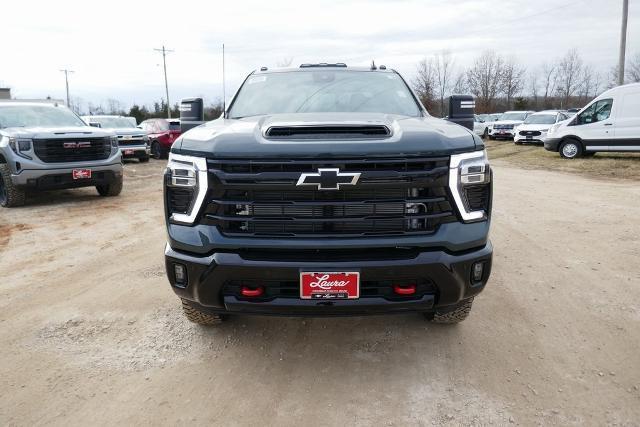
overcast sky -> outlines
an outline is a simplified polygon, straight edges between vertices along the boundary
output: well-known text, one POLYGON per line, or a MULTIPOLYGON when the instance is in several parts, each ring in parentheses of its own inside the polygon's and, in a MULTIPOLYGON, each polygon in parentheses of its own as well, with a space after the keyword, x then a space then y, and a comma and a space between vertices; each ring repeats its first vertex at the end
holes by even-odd
MULTIPOLYGON (((572 48, 577 48, 585 61, 604 75, 617 62, 622 0, 506 0, 432 1, 423 0, 313 1, 171 1, 50 1, 6 0, 0 8, 0 85, 10 86, 14 96, 22 98, 45 97, 64 98, 64 76, 59 70, 66 67, 75 71, 70 77, 71 96, 96 104, 113 97, 127 106, 133 103, 148 103, 165 96, 161 54, 152 50, 164 45, 173 50, 167 57, 170 97, 172 103, 183 97, 202 96, 209 102, 221 96, 222 42, 226 47, 227 98, 231 97, 247 73, 261 66, 274 67, 286 58, 292 58, 292 65, 308 62, 344 62, 350 65, 368 65, 372 59, 412 78, 418 61, 443 49, 451 50, 459 67, 467 66, 483 50, 492 49, 503 55, 513 55, 531 71, 543 61, 556 59, 572 48)), ((630 0, 628 39, 628 56, 640 51, 640 0, 630 0)))

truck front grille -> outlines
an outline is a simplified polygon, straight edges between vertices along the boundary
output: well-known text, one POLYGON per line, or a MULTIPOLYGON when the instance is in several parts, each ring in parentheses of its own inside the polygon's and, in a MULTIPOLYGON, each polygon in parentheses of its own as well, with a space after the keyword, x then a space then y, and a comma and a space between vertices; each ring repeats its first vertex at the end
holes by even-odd
POLYGON ((46 163, 55 163, 102 160, 107 159, 111 152, 111 143, 109 138, 60 138, 56 139, 33 139, 35 153, 39 159, 46 163))
POLYGON ((293 161, 276 162, 260 161, 209 161, 210 190, 202 221, 216 226, 224 235, 286 237, 337 236, 341 237, 427 234, 435 232, 440 224, 457 221, 449 197, 447 187, 449 167, 449 158, 441 157, 404 160, 392 159, 365 161, 361 160, 293 161), (357 185, 342 187, 338 190, 320 190, 313 186, 295 186, 302 172, 315 172, 320 168, 339 168, 341 172, 361 172, 357 185))

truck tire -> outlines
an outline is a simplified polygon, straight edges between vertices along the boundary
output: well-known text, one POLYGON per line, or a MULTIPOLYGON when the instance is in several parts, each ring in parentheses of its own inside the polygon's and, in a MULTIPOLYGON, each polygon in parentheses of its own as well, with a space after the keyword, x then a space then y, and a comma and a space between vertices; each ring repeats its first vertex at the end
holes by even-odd
POLYGON ((121 177, 117 180, 109 184, 95 186, 100 196, 106 197, 110 197, 117 196, 121 193, 123 186, 123 177, 121 177))
POLYGON ((11 179, 11 173, 7 164, 0 164, 0 206, 5 207, 14 207, 23 206, 25 202, 25 191, 14 185, 11 179))
POLYGON ((225 319, 223 315, 208 313, 202 311, 194 307, 186 300, 181 298, 183 312, 186 318, 190 321, 197 324, 205 326, 213 326, 221 324, 225 319))
POLYGON ((437 311, 437 309, 435 313, 431 313, 427 314, 427 318, 434 323, 447 324, 452 324, 461 322, 467 318, 472 308, 473 297, 458 304, 452 309, 448 309, 445 311, 437 311))
POLYGON ((139 157, 139 162, 142 163, 150 162, 149 161, 149 156, 145 156, 140 158, 139 157))
POLYGON ((155 158, 156 159, 161 159, 162 155, 162 153, 160 145, 158 141, 153 141, 151 145, 151 156, 155 158))
POLYGON ((583 148, 581 142, 575 139, 566 139, 560 144, 559 148, 559 152, 561 157, 567 159, 573 159, 581 157, 583 153, 583 148))

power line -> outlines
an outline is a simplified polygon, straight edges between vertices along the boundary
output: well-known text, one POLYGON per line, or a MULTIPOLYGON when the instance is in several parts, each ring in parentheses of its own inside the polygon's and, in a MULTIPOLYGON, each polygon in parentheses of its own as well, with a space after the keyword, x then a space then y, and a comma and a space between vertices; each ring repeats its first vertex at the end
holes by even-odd
POLYGON ((174 52, 174 50, 165 49, 165 48, 164 44, 161 49, 154 48, 155 51, 162 52, 165 83, 166 94, 167 102, 167 116, 170 120, 171 116, 171 106, 169 98, 168 83, 167 77, 166 60, 166 54, 169 53, 174 52))
POLYGON ((67 107, 71 108, 70 103, 69 89, 68 76, 69 73, 73 73, 76 71, 66 69, 58 70, 65 73, 66 94, 66 101, 67 107))

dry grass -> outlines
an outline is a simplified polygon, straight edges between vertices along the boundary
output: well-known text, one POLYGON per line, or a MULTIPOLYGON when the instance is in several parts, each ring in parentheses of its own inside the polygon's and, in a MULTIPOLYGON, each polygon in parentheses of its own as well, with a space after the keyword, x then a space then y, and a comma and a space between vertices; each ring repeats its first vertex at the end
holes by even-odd
POLYGON ((548 151, 539 145, 516 145, 511 141, 493 141, 486 138, 485 143, 490 160, 497 160, 504 161, 525 169, 539 169, 559 171, 573 173, 600 178, 627 179, 640 180, 640 154, 630 153, 597 153, 594 157, 569 160, 561 158, 558 153, 548 151))

